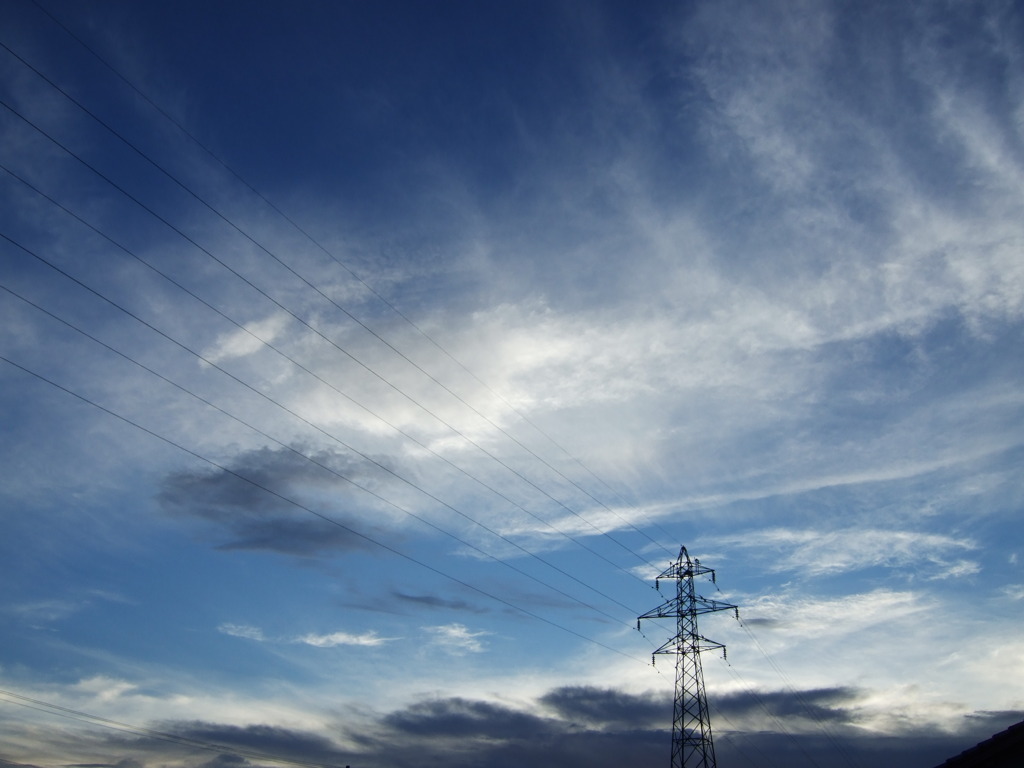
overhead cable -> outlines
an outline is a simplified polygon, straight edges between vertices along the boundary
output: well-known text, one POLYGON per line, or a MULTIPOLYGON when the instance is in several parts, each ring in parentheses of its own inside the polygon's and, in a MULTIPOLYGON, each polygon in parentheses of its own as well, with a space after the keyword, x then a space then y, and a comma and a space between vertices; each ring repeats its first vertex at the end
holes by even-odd
MULTIPOLYGON (((156 327, 55 265, 51 262, 3 233, 0 236, 24 252, 160 336, 286 413, 299 420, 363 459, 434 501, 544 564, 631 612, 630 607, 563 570, 475 519, 363 452, 357 449, 231 373, 216 363, 156 327)), ((291 447, 193 393, 182 387, 178 387, 264 436, 320 466, 365 492, 489 557, 583 605, 616 620, 620 620, 527 573, 507 562, 482 550, 395 503, 357 482, 291 447)), ((0 286, 4 290, 83 334, 93 338, 76 327, 24 298, 5 286, 0 286)), ((175 384, 165 377, 159 376, 169 383, 175 384)), ((104 344, 112 351, 118 351, 104 344)))
MULTIPOLYGON (((286 306, 272 297, 211 252, 82 158, 0 98, 0 105, 22 120, 144 210, 180 236, 208 257, 220 265, 340 352, 370 372, 376 377, 457 434, 462 435, 456 429, 402 391, 381 375, 371 369, 334 341, 286 306)), ((649 586, 643 579, 615 563, 594 549, 540 517, 520 506, 527 514, 632 578, 649 586)), ((481 448, 485 453, 514 474, 521 476, 499 458, 481 448)), ((559 503, 548 494, 542 491, 549 498, 559 503)))
MULTIPOLYGON (((620 624, 621 619, 580 599, 494 555, 404 507, 392 501, 316 458, 280 440, 245 420, 99 339, 86 331, 0 283, 0 289, 145 371, 291 453, 307 461, 384 503, 487 558, 507 567, 519 574, 579 604, 620 624)), ((467 519, 534 558, 594 591, 599 595, 627 610, 632 610, 626 605, 513 542, 476 520, 463 515, 467 519)), ((418 486, 413 486, 420 490, 430 495, 418 486)))
POLYGON ((390 553, 522 614, 621 656, 646 665, 644 660, 556 622, 511 601, 468 582, 414 557, 396 548, 268 487, 257 481, 132 420, 125 416, 1 354, 0 360, 45 383, 200 461, 205 463, 260 490, 287 504, 318 518, 390 553))
MULTIPOLYGON (((130 724, 0 689, 0 698, 6 699, 10 703, 27 708, 75 720, 193 748, 220 753, 312 768, 333 768, 330 764, 298 760, 244 748, 239 748, 200 740, 130 724)), ((12 765, 24 765, 4 760, 0 757, 0 762, 12 765)))
MULTIPOLYGON (((285 305, 272 296, 196 241, 58 140, 1 98, 0 105, 13 114, 109 184, 115 189, 195 247, 201 252, 214 261, 334 348, 443 425, 488 456, 511 473, 539 491, 548 498, 586 523, 598 533, 604 536, 608 535, 506 463, 501 458, 484 448, 409 395, 285 305)), ((647 586, 646 582, 635 574, 623 568, 572 536, 524 509, 529 514, 601 559, 647 586)), ((647 564, 647 560, 632 550, 628 550, 647 564)))
MULTIPOLYGON (((554 466, 435 377, 381 336, 347 309, 325 293, 286 262, 250 235, 202 197, 172 174, 47 76, 1 41, 0 46, 80 109, 134 152, 176 185, 328 302, 405 361, 538 461, 651 542, 669 551, 668 549, 610 508, 554 466)), ((628 552, 648 564, 645 558, 607 532, 602 531, 581 515, 496 457, 463 433, 447 423, 442 422, 460 436, 514 473, 537 490, 628 552)), ((300 228, 301 232, 315 245, 344 267, 339 260, 300 228)), ((395 388, 418 407, 424 407, 405 393, 395 388)), ((370 373, 377 373, 364 365, 370 373)), ((205 147, 201 147, 205 151, 213 155, 205 147)), ((385 302, 390 306, 397 311, 389 302, 385 302)), ((233 175, 241 180, 232 170, 233 175)), ((284 215, 274 207, 279 214, 284 215)))

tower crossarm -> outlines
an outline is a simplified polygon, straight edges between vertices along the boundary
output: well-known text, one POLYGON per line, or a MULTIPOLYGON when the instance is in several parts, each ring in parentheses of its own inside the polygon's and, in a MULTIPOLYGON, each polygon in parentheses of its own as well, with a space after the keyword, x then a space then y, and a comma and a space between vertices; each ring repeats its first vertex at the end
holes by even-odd
POLYGON ((660 606, 639 616, 637 620, 638 630, 642 619, 676 618, 682 613, 696 615, 729 610, 733 611, 738 619, 738 606, 724 602, 706 599, 698 596, 693 597, 692 605, 687 605, 683 599, 677 596, 667 600, 660 606))
POLYGON ((702 636, 697 636, 693 638, 682 639, 675 636, 653 652, 653 655, 661 655, 700 652, 716 650, 725 650, 725 645, 708 639, 702 636))
POLYGON ((672 598, 656 608, 649 611, 639 616, 637 620, 637 626, 639 630, 641 619, 675 618, 678 614, 679 610, 679 600, 676 598, 672 598))
POLYGON ((703 614, 722 611, 733 611, 736 619, 739 619, 739 610, 738 606, 720 601, 711 600, 698 596, 695 599, 695 604, 694 608, 696 614, 703 614))
POLYGON ((655 580, 657 587, 661 580, 676 579, 674 580, 685 579, 710 574, 713 584, 716 580, 715 571, 701 564, 699 559, 690 557, 684 545, 676 561, 672 562, 655 580))

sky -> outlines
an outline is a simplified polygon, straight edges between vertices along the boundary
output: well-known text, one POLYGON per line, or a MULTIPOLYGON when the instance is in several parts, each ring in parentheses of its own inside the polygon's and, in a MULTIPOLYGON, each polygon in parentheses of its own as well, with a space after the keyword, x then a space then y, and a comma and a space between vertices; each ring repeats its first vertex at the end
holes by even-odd
POLYGON ((1024 8, 1013 2, 270 2, 10 1, 0 4, 0 521, 0 763, 42 767, 239 768, 295 764, 360 768, 667 765, 670 756, 674 659, 651 654, 674 634, 672 621, 635 621, 667 599, 653 581, 684 547, 718 574, 697 591, 741 610, 700 616, 701 633, 729 651, 701 655, 719 765, 928 768, 1024 718, 1024 472, 1024 8))

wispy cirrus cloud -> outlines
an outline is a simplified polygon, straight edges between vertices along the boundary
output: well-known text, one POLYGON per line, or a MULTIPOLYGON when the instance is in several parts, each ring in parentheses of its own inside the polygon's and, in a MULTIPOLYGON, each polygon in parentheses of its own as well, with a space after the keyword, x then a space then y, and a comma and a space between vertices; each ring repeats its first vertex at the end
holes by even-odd
POLYGON ((221 334, 209 348, 203 351, 203 356, 215 364, 229 359, 247 356, 264 348, 265 344, 271 344, 280 337, 287 325, 289 316, 282 312, 277 312, 261 320, 245 324, 244 328, 221 334))
POLYGON ((363 646, 372 647, 382 645, 397 639, 393 638, 381 637, 375 632, 355 634, 347 632, 339 631, 325 634, 309 634, 296 637, 292 642, 308 645, 320 648, 327 648, 339 646, 363 646))
POLYGON ((36 624, 49 623, 66 618, 80 611, 85 607, 83 603, 78 601, 53 599, 35 601, 4 606, 3 611, 21 620, 36 624))
MULTIPOLYGON (((309 31, 292 40, 274 10, 231 20, 239 73, 265 64, 298 100, 277 102, 269 123, 265 88, 253 102, 204 57, 164 56, 160 4, 95 25, 68 3, 66 19, 107 51, 145 50, 140 66, 205 108, 179 111, 201 135, 238 138, 231 157, 417 326, 409 326, 215 167, 170 136, 158 144, 189 184, 482 413, 486 421, 220 224, 121 167, 126 183, 253 282, 247 286, 148 218, 7 116, 0 130, 21 149, 9 159, 118 237, 127 237, 244 327, 316 373, 312 376, 122 257, 5 177, 11 225, 80 277, 254 385, 248 390, 17 254, 8 277, 85 328, 250 420, 259 435, 174 392, 4 295, 1 309, 17 357, 225 467, 211 470, 135 441, 10 370, 0 390, 18 429, 4 447, 11 478, 1 492, 21 533, 0 538, 20 619, 0 639, 44 680, 95 660, 105 673, 127 641, 173 672, 173 685, 95 679, 63 703, 87 711, 102 704, 204 739, 285 749, 320 762, 399 768, 431 762, 455 766, 655 763, 664 748, 671 693, 643 695, 648 669, 621 671, 507 612, 393 557, 371 555, 358 530, 471 584, 502 584, 502 597, 574 621, 587 613, 495 576, 487 559, 452 557, 431 531, 355 491, 315 461, 357 479, 503 560, 522 557, 451 511, 455 508, 486 524, 617 599, 628 587, 546 523, 605 552, 600 532, 636 542, 628 523, 708 551, 707 562, 750 597, 733 599, 824 722, 908 733, 903 755, 981 706, 1013 708, 1020 654, 1010 611, 1024 598, 1011 554, 1020 496, 1021 320, 1024 310, 1021 13, 1012 5, 697 2, 673 10, 559 3, 532 16, 525 38, 495 4, 424 34, 366 14, 325 6, 309 29, 331 30, 322 49, 309 31), (97 583, 130 571, 136 610, 86 611, 42 580, 80 573, 97 583), (155 556, 114 559, 96 543, 96 520, 129 518, 155 556), (255 393, 257 389, 423 486, 433 500, 356 459, 255 393), (349 712, 392 712, 351 737, 360 750, 338 750, 336 670, 347 670, 349 712), (340 76, 333 100, 308 121, 301 63, 305 55, 340 76), (345 81, 347 52, 390 63, 371 84, 345 81), (167 617, 200 601, 222 625, 203 634, 167 617), (22 625, 30 621, 79 650, 46 657, 22 625), (364 662, 409 633, 421 652, 381 665, 364 662), (424 444, 536 514, 522 514, 423 448, 424 444), (477 29, 501 29, 466 67, 461 44, 477 29), (582 485, 573 487, 507 440, 500 426, 582 485), (338 344, 337 348, 249 289, 265 290, 338 344), (284 616, 336 617, 339 600, 349 607, 338 624, 285 623, 284 616), (606 687, 627 679, 632 692, 564 685, 569 674, 606 687), (273 493, 324 512, 351 531, 313 518, 273 493), (483 665, 450 658, 503 648, 483 665), (67 525, 46 526, 47 508, 67 510, 67 525), (380 109, 345 109, 357 90, 380 109), (212 668, 232 689, 208 696, 212 668), (154 525, 184 529, 188 536, 149 535, 154 525), (415 88, 390 65, 424 73, 415 88), (460 364, 424 342, 426 328, 460 364), (62 533, 73 543, 56 556, 49 546, 62 533), (142 586, 160 583, 167 591, 154 601, 142 586), (292 153, 267 152, 284 137, 292 153)), ((800 727, 801 744, 829 768, 839 759, 808 733, 795 696, 774 692, 756 648, 725 616, 706 628, 756 680, 769 713, 800 727)), ((110 171, 116 156, 68 104, 23 72, 13 81, 30 113, 110 171)), ((713 701, 745 729, 722 740, 788 759, 772 720, 710 672, 713 701)), ((47 37, 36 18, 22 37, 86 96, 91 84, 66 38, 47 37)), ((222 58, 221 19, 190 25, 179 27, 199 55, 207 32, 222 58)), ((47 761, 105 764, 130 747, 95 748, 47 761)), ((632 653, 632 641, 595 622, 594 637, 632 653)), ((166 125, 117 124, 138 138, 164 136, 166 125)), ((641 542, 646 560, 668 558, 641 542)), ((634 568, 647 581, 661 564, 634 568)))
POLYGON ((261 629, 253 626, 229 623, 225 623, 218 626, 218 631, 229 636, 244 638, 259 641, 265 641, 266 637, 261 629))
POLYGON ((64 598, 51 598, 5 605, 0 605, 0 612, 9 614, 19 620, 38 626, 63 620, 85 611, 92 609, 103 603, 128 604, 134 602, 117 592, 98 589, 88 589, 86 590, 72 590, 72 596, 64 598))
POLYGON ((268 637, 262 629, 250 625, 227 623, 218 626, 218 631, 227 635, 262 642, 281 644, 298 644, 321 648, 329 648, 341 646, 354 646, 373 647, 385 644, 398 638, 382 637, 375 631, 356 633, 341 631, 326 633, 308 633, 304 635, 274 638, 268 637))
POLYGON ((486 631, 473 631, 458 622, 446 625, 436 626, 428 626, 423 628, 433 639, 433 644, 455 655, 461 655, 467 653, 479 653, 484 651, 484 645, 479 638, 493 633, 486 631))
POLYGON ((741 620, 746 623, 759 624, 783 629, 794 642, 799 638, 846 638, 875 625, 929 612, 937 605, 936 601, 917 591, 880 588, 867 592, 834 597, 824 597, 781 595, 770 595, 747 600, 741 608, 741 620))
POLYGON ((1019 601, 1024 600, 1024 584, 1012 584, 1004 586, 1001 591, 1005 596, 1014 601, 1019 601))
POLYGON ((969 539, 938 534, 901 530, 867 529, 826 530, 774 528, 748 532, 736 537, 718 536, 708 541, 715 546, 726 546, 735 550, 755 550, 754 557, 764 562, 768 569, 775 572, 799 571, 810 577, 881 567, 896 569, 914 566, 916 570, 925 565, 932 566, 927 578, 939 579, 976 573, 981 566, 976 563, 956 557, 957 553, 969 552, 978 549, 978 545, 969 539))

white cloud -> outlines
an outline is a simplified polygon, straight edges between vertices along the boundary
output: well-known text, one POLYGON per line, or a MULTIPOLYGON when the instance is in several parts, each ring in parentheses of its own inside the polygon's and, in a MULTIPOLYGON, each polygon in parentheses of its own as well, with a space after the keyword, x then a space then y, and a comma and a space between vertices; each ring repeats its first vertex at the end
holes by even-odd
MULTIPOLYGON (((1014 320, 1024 305, 1020 164, 1011 141, 984 109, 986 94, 929 80, 937 62, 922 64, 921 81, 939 97, 934 115, 914 104, 876 122, 835 87, 840 10, 811 3, 757 8, 714 3, 697 6, 691 35, 709 42, 690 56, 707 91, 688 101, 680 136, 694 136, 695 167, 642 132, 668 126, 644 89, 616 84, 651 121, 634 121, 614 153, 577 142, 602 185, 555 162, 546 170, 516 160, 519 181, 560 189, 562 205, 545 214, 491 207, 466 178, 465 195, 444 203, 471 223, 473 246, 506 263, 503 273, 473 273, 441 229, 416 232, 412 217, 396 217, 380 230, 396 230, 393 243, 352 234, 353 256, 387 251, 385 275, 367 260, 360 271, 514 405, 615 484, 635 474, 638 506, 599 508, 564 485, 556 493, 601 531, 617 530, 644 514, 670 525, 689 526, 691 512, 745 500, 832 488, 836 497, 862 491, 858 486, 915 477, 982 455, 1014 428, 1018 403, 990 404, 975 389, 922 402, 910 385, 917 372, 886 359, 868 373, 892 377, 898 396, 869 380, 843 400, 831 397, 828 382, 855 368, 858 350, 891 332, 915 347, 938 318, 973 317, 979 334, 987 319, 1014 320), (930 120, 963 155, 974 205, 956 199, 963 168, 934 163, 949 192, 930 198, 889 129, 930 120), (854 221, 844 195, 851 188, 878 205, 878 225, 854 221), (690 116, 703 113, 707 101, 718 136, 709 150, 690 116), (980 438, 957 428, 981 412, 997 425, 980 438), (593 161, 606 153, 619 156, 614 168, 593 161), (585 227, 600 208, 604 229, 585 227), (522 272, 514 291, 500 276, 522 272), (643 161, 655 161, 659 170, 648 177, 643 161), (727 187, 731 173, 748 190, 727 187)), ((892 528, 938 526, 951 518, 916 513, 931 502, 873 488, 896 518, 871 517, 864 528, 820 532, 767 526, 803 524, 754 516, 758 504, 734 505, 749 516, 708 547, 736 549, 739 569, 758 568, 768 591, 797 572, 816 578, 856 571, 873 580, 899 568, 916 588, 946 592, 954 579, 979 575, 986 526, 970 527, 978 540, 892 528)), ((923 631, 899 619, 936 608, 925 592, 883 590, 833 599, 752 600, 743 612, 779 619, 793 645, 852 648, 849 681, 895 645, 904 661, 926 632, 953 636, 937 608, 923 631)), ((448 469, 431 473, 425 456, 364 412, 278 360, 285 371, 274 383, 274 397, 317 423, 356 432, 355 444, 451 502, 539 551, 566 541, 500 502, 468 503, 486 495, 448 469)), ((234 283, 209 286, 235 318, 261 317, 246 327, 295 357, 504 492, 516 483, 417 407, 379 383, 281 314, 237 301, 234 283)), ((510 453, 499 433, 378 344, 326 312, 316 322, 430 410, 505 457, 510 453)), ((210 456, 230 455, 253 438, 235 425, 223 431, 192 402, 167 410, 149 379, 115 379, 97 357, 74 371, 102 370, 115 403, 135 402, 160 432, 188 431, 210 456)), ((258 626, 224 623, 217 630, 314 665, 356 663, 365 653, 319 652, 301 648, 374 647, 392 641, 371 631, 266 634, 258 626)), ((368 312, 398 346, 446 382, 464 382, 473 406, 564 458, 410 330, 368 312)), ((165 307, 212 361, 242 360, 273 381, 257 340, 243 331, 211 323, 204 313, 179 313, 176 300, 165 307)), ((488 633, 449 623, 421 630, 438 647, 454 653, 482 653, 488 633)), ((511 496, 573 536, 593 536, 594 528, 526 490, 511 496)), ((253 423, 296 444, 321 440, 281 413, 258 413, 253 423)), ((987 563, 978 593, 1020 602, 1024 592, 987 563)), ((51 621, 79 608, 59 601, 30 604, 24 596, 23 615, 51 621)), ((325 217, 305 213, 314 231, 344 232, 336 204, 319 201, 325 217)), ((211 374, 213 401, 242 409, 249 400, 211 374)), ((332 488, 301 490, 339 510, 348 504, 332 488)), ((109 463, 134 474, 140 455, 112 455, 109 463)), ((1020 392, 1016 368, 990 390, 1020 392)), ((68 474, 98 459, 90 439, 86 462, 64 461, 68 474)), ((574 668, 574 673, 607 677, 606 663, 574 668)), ((928 673, 917 659, 902 675, 922 681, 928 673)), ((913 54, 919 38, 902 34, 896 49, 913 54)), ((403 501, 415 491, 386 487, 388 497, 403 501)), ((525 458, 531 478, 547 472, 525 458)), ((120 688, 126 708, 138 693, 120 688)), ((935 368, 920 377, 943 385, 935 368)), ((129 499, 104 510, 138 508, 129 499)), ((1003 349, 980 347, 995 361, 1003 349)), ((55 442, 42 432, 41 453, 55 442)), ((648 580, 658 568, 634 571, 648 580)), ((453 685, 438 672, 438 688, 453 685)))
POLYGON ((1006 585, 1001 591, 1005 596, 1012 600, 1017 601, 1024 600, 1024 584, 1014 584, 1010 585, 1006 585))
MULTIPOLYGON (((700 33, 685 42, 697 59, 696 73, 710 100, 708 112, 715 145, 723 153, 736 153, 751 160, 752 169, 785 202, 780 216, 764 223, 762 243, 779 239, 787 244, 771 261, 798 270, 795 281, 788 270, 778 269, 782 282, 766 274, 765 293, 793 312, 803 307, 820 337, 851 339, 890 329, 916 331, 952 309, 970 316, 1020 317, 1024 295, 1024 268, 1018 256, 1024 236, 1021 188, 1024 188, 1024 173, 1013 148, 1018 141, 1012 121, 977 88, 964 88, 946 39, 917 34, 900 41, 904 65, 913 62, 909 73, 872 36, 844 40, 835 8, 806 5, 798 11, 766 6, 740 13, 726 5, 704 6, 698 14, 700 33), (838 89, 829 64, 845 44, 858 47, 863 64, 886 85, 883 91, 870 94, 873 102, 903 110, 900 93, 922 91, 926 107, 916 122, 919 134, 935 141, 932 153, 948 152, 949 177, 970 188, 970 200, 934 196, 907 142, 917 142, 902 126, 869 119, 854 94, 838 89), (878 208, 881 223, 868 226, 853 213, 862 199, 878 208)), ((992 52, 995 61, 1011 54, 1012 47, 992 52)))
POLYGON ((228 359, 247 356, 259 351, 267 343, 272 343, 281 335, 288 323, 289 316, 283 312, 275 312, 262 320, 244 324, 244 330, 240 328, 220 335, 211 347, 203 351, 203 356, 215 364, 228 359))
POLYGON ((358 634, 341 631, 323 634, 311 633, 295 637, 289 640, 279 640, 271 641, 260 628, 249 625, 226 623, 218 626, 218 631, 228 635, 264 642, 287 642, 307 645, 320 648, 329 648, 339 646, 360 646, 369 647, 378 646, 396 639, 381 637, 375 632, 369 632, 358 634))
POLYGON ((950 559, 949 554, 957 551, 978 549, 972 540, 938 534, 880 529, 850 529, 834 531, 776 528, 759 531, 751 531, 735 537, 714 537, 708 540, 710 545, 757 550, 771 561, 767 567, 771 572, 798 571, 807 576, 817 576, 877 567, 896 568, 929 564, 937 570, 930 578, 941 578, 978 573, 979 567, 973 562, 950 559))
POLYGON ((81 610, 85 607, 84 603, 57 599, 52 599, 6 606, 5 610, 28 622, 51 622, 66 618, 81 610))
POLYGON ((308 634, 295 638, 294 642, 321 648, 335 647, 340 645, 349 646, 378 646, 392 641, 397 638, 387 638, 379 636, 374 632, 355 634, 339 631, 326 634, 308 634))
POLYGON ((78 681, 69 688, 77 694, 81 694, 90 697, 99 702, 111 702, 124 696, 136 690, 139 686, 126 681, 100 675, 78 681))
POLYGON ((992 701, 1001 701, 1007 709, 1018 705, 1017 670, 1024 661, 1017 627, 986 621, 987 607, 966 605, 960 597, 931 594, 923 590, 880 589, 836 597, 806 596, 793 591, 750 599, 733 598, 740 603, 744 630, 727 621, 718 623, 710 636, 729 645, 729 661, 749 682, 769 688, 784 684, 809 688, 838 681, 876 694, 878 706, 865 704, 871 727, 891 731, 900 725, 885 722, 883 715, 886 700, 904 710, 901 719, 911 725, 956 719, 950 703, 961 710, 993 708, 992 701))
MULTIPOLYGON (((255 694, 236 685, 229 689, 219 688, 203 677, 194 678, 177 670, 171 670, 168 677, 149 674, 136 680, 131 680, 100 675, 84 678, 72 684, 38 682, 30 687, 0 679, 0 688, 56 706, 83 711, 97 717, 107 718, 136 726, 149 727, 154 723, 201 720, 244 727, 256 722, 294 723, 315 729, 326 729, 332 717, 310 706, 310 699, 298 702, 278 691, 274 695, 263 691, 255 694)), ((66 756, 70 760, 84 755, 82 742, 76 741, 66 756)))
POLYGON ((977 692, 972 691, 971 698, 981 707, 985 706, 986 692, 1001 692, 1008 689, 1015 692, 1011 700, 1016 708, 1020 707, 1022 700, 1018 682, 1024 678, 1024 641, 1020 640, 1019 621, 1016 625, 996 627, 992 633, 979 638, 972 651, 959 657, 953 656, 948 667, 950 673, 963 676, 973 686, 977 688, 977 692))
POLYGON ((218 631, 231 636, 244 638, 263 642, 266 639, 261 629, 252 626, 229 623, 225 623, 218 626, 218 631))
POLYGON ((485 631, 472 632, 465 626, 459 623, 454 623, 446 625, 425 627, 422 629, 434 636, 434 643, 455 654, 460 654, 468 652, 477 653, 484 651, 484 647, 478 638, 485 636, 492 633, 485 631))
POLYGON ((9 613, 21 620, 38 626, 44 624, 63 620, 94 607, 98 601, 109 603, 129 603, 133 602, 119 593, 98 589, 89 589, 82 592, 82 597, 71 599, 63 599, 57 598, 0 606, 0 612, 9 613))
POLYGON ((977 574, 981 572, 981 567, 977 562, 964 560, 958 560, 948 563, 947 567, 939 573, 929 577, 929 580, 943 580, 951 578, 958 578, 977 574))
POLYGON ((766 596, 745 602, 741 609, 741 618, 771 619, 795 641, 802 638, 842 637, 882 623, 929 610, 934 604, 921 593, 913 591, 899 591, 882 588, 868 592, 833 598, 818 599, 788 595, 782 596, 766 596))
MULTIPOLYGON (((826 598, 789 593, 750 599, 732 598, 740 604, 741 626, 723 621, 705 629, 709 637, 728 645, 729 663, 747 683, 769 689, 782 685, 807 688, 837 683, 867 689, 890 687, 892 680, 932 686, 928 671, 920 669, 919 658, 930 653, 936 660, 949 651, 951 638, 936 630, 935 621, 942 621, 944 606, 923 591, 877 589, 867 592, 826 598), (902 637, 899 645, 893 646, 892 637, 902 637)), ((711 679, 723 680, 723 673, 711 673, 711 679)))

